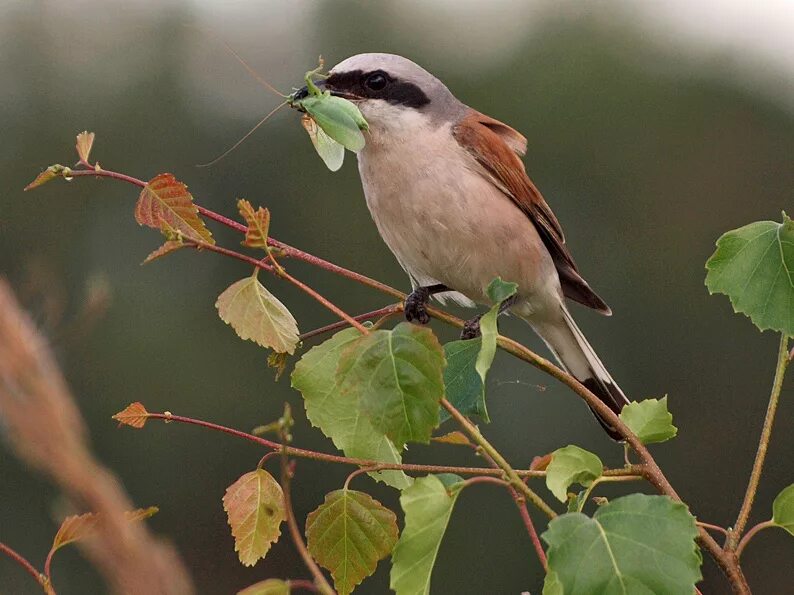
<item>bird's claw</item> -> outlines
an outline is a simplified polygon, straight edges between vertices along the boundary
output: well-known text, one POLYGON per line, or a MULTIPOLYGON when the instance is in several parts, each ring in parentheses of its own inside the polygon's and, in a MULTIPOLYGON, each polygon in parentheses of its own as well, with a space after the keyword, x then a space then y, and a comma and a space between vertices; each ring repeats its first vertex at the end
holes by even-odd
POLYGON ((429 323, 430 317, 427 311, 426 305, 428 297, 425 292, 421 291, 424 288, 418 288, 408 295, 404 304, 404 311, 405 317, 408 322, 416 321, 420 324, 424 325, 429 323))
POLYGON ((477 316, 465 322, 460 336, 461 340, 475 339, 481 336, 480 324, 480 320, 481 316, 477 316))

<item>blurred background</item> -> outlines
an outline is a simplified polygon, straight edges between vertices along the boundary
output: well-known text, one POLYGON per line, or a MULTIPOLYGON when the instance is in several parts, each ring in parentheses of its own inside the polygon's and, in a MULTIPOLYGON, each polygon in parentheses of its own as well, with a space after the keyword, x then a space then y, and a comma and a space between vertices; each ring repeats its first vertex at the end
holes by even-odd
MULTIPOLYGON (((211 35, 227 41, 273 84, 287 93, 322 54, 330 65, 358 52, 381 51, 405 54, 441 77, 461 100, 517 128, 528 137, 527 169, 561 220, 580 270, 616 313, 605 319, 576 306, 574 314, 623 388, 634 398, 668 395, 680 437, 652 449, 671 481, 701 520, 728 526, 736 516, 751 466, 774 369, 777 336, 758 333, 746 318, 734 314, 725 296, 709 296, 703 284, 705 263, 720 233, 758 219, 779 219, 794 186, 794 7, 787 1, 676 0, 667 2, 425 1, 88 1, 0 0, 0 275, 7 277, 50 339, 88 425, 97 456, 120 476, 137 506, 160 505, 151 527, 178 547, 202 594, 228 594, 265 577, 301 578, 307 575, 286 537, 253 569, 238 564, 220 500, 227 485, 255 466, 262 452, 239 440, 191 427, 151 423, 143 430, 118 429, 109 417, 133 401, 247 430, 276 418, 288 400, 297 412, 296 444, 332 452, 332 444, 304 421, 300 396, 266 367, 266 351, 240 339, 215 315, 214 299, 227 285, 249 273, 247 267, 215 255, 184 251, 144 267, 139 264, 162 238, 133 222, 134 187, 107 180, 56 181, 29 194, 20 190, 50 163, 72 164, 75 133, 87 129, 97 132, 93 155, 105 167, 146 179, 167 170, 187 183, 199 203, 234 217, 237 196, 270 208, 274 237, 401 288, 410 286, 370 221, 351 154, 340 173, 330 174, 318 159, 293 112, 282 111, 230 156, 209 169, 196 169, 231 145, 280 100, 260 87, 211 35)), ((512 501, 496 488, 484 486, 460 498, 433 573, 433 593, 539 593, 542 576, 512 501)), ((534 369, 500 353, 489 377, 490 438, 515 466, 571 442, 598 452, 607 464, 619 465, 622 455, 575 396, 534 369)), ((40 566, 57 527, 58 492, 47 480, 23 467, 0 442, 0 537, 40 566)), ((755 593, 783 594, 792 584, 792 540, 782 530, 763 532, 742 557, 755 593)), ((794 479, 792 471, 794 395, 788 378, 752 522, 769 518, 773 496, 794 479)), ((288 269, 353 314, 390 303, 383 295, 290 261, 288 269)), ((302 518, 342 483, 349 469, 300 461, 294 487, 296 512, 302 518)), ((59 552, 52 571, 60 595, 106 592, 100 578, 76 550, 59 552)), ((283 282, 263 278, 307 330, 334 321, 329 314, 283 282)), ((407 461, 476 463, 453 446, 411 447, 407 461)), ((40 592, 18 568, 0 557, 0 594, 40 592)), ((383 562, 359 593, 387 593, 389 563, 383 562)), ((707 557, 703 593, 727 592, 727 585, 707 557)), ((398 494, 361 477, 359 485, 396 510, 398 494)), ((505 319, 501 330, 545 352, 523 324, 505 319)), ((234 247, 240 238, 217 228, 218 240, 234 247)))

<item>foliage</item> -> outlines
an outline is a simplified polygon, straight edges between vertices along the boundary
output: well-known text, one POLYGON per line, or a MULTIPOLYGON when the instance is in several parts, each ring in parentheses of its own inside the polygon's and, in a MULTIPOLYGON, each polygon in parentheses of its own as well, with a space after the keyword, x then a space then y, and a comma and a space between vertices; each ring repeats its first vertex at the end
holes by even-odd
MULTIPOLYGON (((492 305, 480 320, 481 338, 440 344, 432 328, 401 322, 388 329, 386 318, 400 309, 395 306, 353 317, 287 272, 279 261, 294 257, 395 296, 396 290, 281 243, 270 236, 270 211, 240 199, 236 205, 243 224, 196 206, 186 186, 167 173, 146 182, 89 163, 95 135, 85 132, 77 137, 78 169, 55 165, 40 173, 27 190, 59 177, 101 176, 130 182, 142 188, 134 211, 137 222, 160 230, 167 240, 147 261, 184 247, 220 253, 254 267, 254 273, 231 285, 217 300, 218 315, 242 337, 270 350, 267 361, 280 374, 302 346, 293 314, 257 278, 261 269, 287 280, 343 320, 305 335, 304 339, 338 329, 331 337, 302 352, 291 373, 291 385, 301 394, 307 417, 345 456, 291 447, 292 417, 288 405, 280 420, 259 427, 253 434, 166 412, 153 414, 137 401, 112 417, 121 424, 140 429, 150 419, 197 424, 248 440, 267 450, 256 469, 242 476, 228 487, 222 500, 241 563, 249 567, 266 556, 286 521, 294 545, 312 575, 311 588, 326 595, 334 592, 320 566, 330 571, 337 592, 346 595, 375 571, 379 561, 391 555, 391 587, 399 595, 429 594, 433 568, 458 496, 465 486, 492 485, 507 489, 517 505, 540 562, 549 566, 542 589, 545 595, 604 593, 692 593, 700 577, 701 547, 725 570, 736 593, 749 593, 738 558, 746 544, 762 528, 778 525, 794 535, 794 484, 783 490, 774 501, 772 519, 744 531, 760 476, 789 355, 788 336, 794 334, 794 222, 784 214, 782 223, 758 222, 724 234, 707 264, 708 290, 727 294, 737 311, 747 314, 761 330, 769 328, 782 332, 776 374, 760 445, 743 506, 732 531, 704 523, 699 526, 644 445, 673 439, 677 432, 665 398, 634 401, 608 420, 626 441, 625 466, 606 470, 599 456, 572 444, 533 459, 530 469, 515 469, 468 418, 475 415, 489 422, 485 401, 486 379, 499 347, 563 381, 592 406, 594 397, 573 378, 515 341, 499 341, 497 321, 501 304, 516 294, 517 285, 497 278, 486 289, 492 305), (296 456, 355 466, 343 488, 327 494, 324 502, 306 518, 304 543, 289 497, 296 456), (403 463, 401 455, 408 442, 468 445, 487 465, 475 468, 403 463), (594 498, 600 505, 591 517, 581 512, 592 490, 608 481, 647 479, 662 495, 631 494, 611 500, 594 498), (348 489, 351 479, 362 472, 398 490, 405 523, 400 535, 396 514, 364 492, 348 489), (255 258, 217 246, 202 217, 208 217, 244 234, 243 247, 260 251, 255 258), (570 510, 560 515, 532 488, 535 478, 543 478, 550 492, 570 510), (551 519, 542 538, 548 546, 544 552, 526 505, 531 503, 551 519), (274 456, 282 463, 279 482, 263 466, 274 456), (440 422, 452 419, 460 429, 432 437, 440 422), (729 537, 721 547, 706 531, 706 527, 723 530, 729 537), (567 494, 574 483, 586 488, 577 494, 567 494), (276 432, 277 442, 259 435, 276 432)), ((304 122, 328 167, 341 167, 345 147, 356 152, 364 146, 367 125, 354 105, 320 90, 313 80, 319 69, 306 74, 307 97, 290 96, 286 102, 305 113, 304 122)), ((55 539, 50 557, 59 547, 89 534, 97 517, 86 515, 67 519, 55 539)), ((240 591, 245 595, 284 595, 294 582, 269 578, 240 591)), ((462 327, 462 320, 428 307, 433 317, 462 327)), ((47 593, 52 592, 48 571, 36 577, 47 593)), ((154 508, 130 514, 141 519, 154 508)))

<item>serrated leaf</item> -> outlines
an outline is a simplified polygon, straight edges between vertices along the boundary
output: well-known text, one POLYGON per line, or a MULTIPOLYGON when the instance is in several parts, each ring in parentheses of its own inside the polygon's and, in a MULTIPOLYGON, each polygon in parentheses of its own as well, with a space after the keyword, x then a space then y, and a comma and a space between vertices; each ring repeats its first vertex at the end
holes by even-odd
POLYGON ((374 572, 379 561, 390 554, 398 538, 397 518, 395 514, 365 493, 344 489, 326 494, 325 502, 307 516, 306 527, 307 547, 313 558, 331 572, 337 592, 341 595, 348 595, 365 578, 374 572))
POLYGON ((543 586, 542 595, 565 595, 562 586, 556 573, 550 570, 545 577, 543 586))
MULTIPOLYGON (((445 394, 447 399, 464 415, 478 415, 485 423, 490 421, 486 407, 483 381, 476 368, 476 362, 481 351, 482 339, 477 339, 453 341, 444 345, 445 358, 447 363, 444 373, 445 394)), ((446 421, 450 416, 446 410, 441 410, 441 422, 446 421)))
POLYGON ((667 409, 667 396, 660 399, 646 399, 640 402, 634 401, 624 407, 619 415, 621 419, 644 444, 664 442, 676 436, 678 428, 672 424, 672 416, 667 409))
POLYGON ((169 254, 181 248, 185 247, 185 243, 173 240, 168 240, 163 244, 148 255, 141 264, 147 264, 153 261, 169 254))
POLYGON ((269 233, 270 215, 269 210, 260 206, 256 211, 250 202, 244 199, 239 199, 237 204, 239 212, 246 222, 248 226, 243 244, 248 247, 267 250, 268 246, 267 241, 269 233))
POLYGON ((399 595, 428 595, 430 591, 431 574, 439 548, 462 484, 461 478, 454 476, 440 477, 433 475, 415 479, 413 485, 402 491, 399 502, 405 514, 405 527, 392 555, 392 567, 390 577, 390 587, 399 595))
POLYGON ((126 425, 138 429, 143 428, 149 416, 149 412, 145 408, 140 402, 134 402, 126 407, 125 409, 113 415, 112 419, 118 421, 120 425, 126 425))
POLYGON ((364 148, 366 141, 358 125, 345 103, 350 103, 341 98, 325 95, 320 96, 310 96, 301 101, 301 105, 322 130, 332 139, 353 152, 358 152, 364 148))
POLYGON ((633 494, 612 501, 597 509, 592 519, 581 513, 569 513, 552 520, 542 537, 548 545, 548 566, 550 572, 554 572, 567 595, 616 594, 693 593, 697 581, 701 578, 700 567, 702 560, 695 541, 698 532, 694 519, 684 504, 674 502, 667 496, 633 494))
POLYGON ((237 595, 290 595, 290 587, 288 582, 278 579, 267 579, 249 586, 238 592, 237 595))
POLYGON ((80 160, 87 163, 95 137, 95 133, 85 131, 78 134, 76 138, 76 151, 80 160))
POLYGON ((567 488, 576 482, 585 487, 590 486, 592 482, 603 474, 603 464, 598 456, 575 445, 570 445, 556 450, 552 454, 552 458, 546 469, 546 484, 549 490, 563 503, 567 501, 567 488))
POLYGON ((48 168, 38 174, 35 179, 24 188, 24 192, 38 187, 56 178, 62 177, 62 172, 66 169, 62 166, 57 164, 48 167, 48 168))
POLYGON ((280 537, 280 525, 286 518, 282 489, 278 482, 265 470, 257 469, 242 476, 228 487, 223 498, 223 504, 235 543, 235 549, 242 564, 246 566, 252 566, 260 559, 264 558, 272 545, 280 537))
MULTIPOLYGON (((335 446, 349 457, 375 460, 388 463, 402 463, 400 452, 383 432, 377 431, 358 406, 358 402, 339 390, 346 376, 337 374, 339 359, 344 350, 361 337, 360 332, 352 327, 338 333, 329 339, 305 353, 295 366, 291 376, 291 386, 302 393, 307 416, 310 422, 334 442, 335 446)), ((411 484, 411 479, 401 471, 380 471, 369 475, 401 490, 411 484)))
MULTIPOLYGON (((101 519, 101 515, 97 513, 85 513, 85 514, 69 516, 64 519, 55 536, 51 548, 51 552, 55 552, 64 546, 74 542, 82 540, 92 535, 96 530, 101 519)), ((156 507, 150 507, 143 509, 138 509, 124 512, 125 521, 135 522, 146 519, 151 517, 160 510, 156 507)))
POLYGON ((782 528, 794 536, 794 484, 791 484, 781 491, 775 499, 773 503, 773 522, 778 526, 782 528))
POLYGON ((746 314, 760 330, 772 329, 794 337, 794 222, 783 212, 783 223, 769 221, 755 222, 724 234, 717 240, 717 249, 706 264, 707 271, 706 284, 710 293, 722 293, 728 296, 735 311, 746 314))
POLYGON ((444 396, 443 375, 444 358, 442 348, 431 329, 403 322, 391 330, 376 330, 352 343, 340 357, 337 375, 345 378, 339 389, 353 403, 357 402, 376 430, 382 432, 400 449, 409 441, 428 443, 433 429, 439 425, 440 399, 444 396))
POLYGON ((456 445, 474 446, 473 445, 465 434, 459 431, 453 431, 443 435, 431 438, 433 442, 456 445))
POLYGON ((153 228, 161 229, 164 222, 187 238, 197 241, 215 244, 214 239, 201 218, 186 185, 178 181, 171 173, 164 173, 153 177, 142 190, 135 208, 135 219, 141 225, 146 225, 153 228))
POLYGON ((493 305, 487 313, 480 318, 481 348, 476 361, 476 369, 482 380, 483 386, 485 384, 487 373, 491 366, 496 352, 498 333, 497 320, 501 303, 516 293, 517 283, 505 282, 499 276, 488 285, 487 294, 493 305))
POLYGON ((271 348, 278 352, 293 354, 299 340, 297 323, 287 308, 259 282, 255 272, 254 275, 235 282, 218 297, 215 305, 218 310, 220 318, 234 329, 238 336, 244 340, 250 340, 266 348, 271 348))
POLYGON ((330 171, 334 172, 339 170, 344 163, 345 147, 328 136, 317 124, 311 117, 305 114, 300 120, 309 137, 316 151, 330 171))

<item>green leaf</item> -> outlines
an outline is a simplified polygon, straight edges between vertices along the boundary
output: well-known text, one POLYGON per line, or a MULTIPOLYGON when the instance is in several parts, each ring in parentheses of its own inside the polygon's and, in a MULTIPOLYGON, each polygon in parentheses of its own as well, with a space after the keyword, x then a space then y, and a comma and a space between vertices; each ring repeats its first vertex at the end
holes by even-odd
POLYGON ((667 409, 667 395, 661 399, 646 399, 640 402, 634 401, 624 407, 619 416, 624 423, 632 430, 644 444, 664 442, 676 436, 678 428, 672 424, 672 416, 667 409))
POLYGON ((779 493, 773 503, 773 522, 778 526, 782 528, 794 536, 794 484, 791 484, 779 493))
POLYGON ((717 249, 706 264, 707 271, 706 284, 710 293, 722 293, 728 296, 735 311, 746 314, 760 330, 772 329, 794 337, 794 222, 783 212, 783 223, 769 221, 756 222, 726 233, 717 240, 717 249))
POLYGON ((345 147, 328 136, 309 115, 304 114, 301 120, 302 125, 309 135, 311 141, 316 151, 330 171, 334 172, 339 170, 344 163, 345 147))
POLYGON ((546 470, 546 485, 560 502, 567 502, 567 488, 574 483, 578 483, 585 487, 590 486, 592 482, 603 474, 603 464, 598 456, 575 445, 570 445, 553 451, 551 461, 546 470))
POLYGON ((684 504, 674 502, 667 496, 633 494, 612 501, 597 509, 592 519, 581 513, 569 513, 552 520, 542 537, 548 545, 548 564, 550 572, 554 572, 567 595, 616 594, 693 593, 696 582, 701 578, 700 567, 702 560, 695 541, 698 532, 694 519, 684 504))
POLYGON ((290 595, 290 588, 289 583, 279 579, 266 579, 266 580, 258 582, 238 592, 237 595, 290 595))
POLYGON ((444 361, 443 350, 431 329, 403 322, 391 330, 376 330, 362 337, 348 347, 339 360, 338 377, 345 377, 340 390, 349 399, 348 403, 358 402, 361 409, 370 419, 374 428, 388 436, 397 448, 401 449, 407 441, 428 443, 433 429, 439 425, 440 399, 444 396, 443 373, 444 361))
POLYGON ((242 476, 228 487, 223 498, 223 507, 226 512, 240 562, 246 566, 252 566, 267 554, 273 542, 277 541, 280 535, 280 525, 286 518, 282 489, 278 482, 265 470, 257 469, 242 476))
POLYGON ((430 593, 431 574, 439 548, 462 484, 462 478, 453 475, 439 476, 430 475, 415 480, 414 484, 403 491, 400 497, 401 506, 405 514, 405 527, 393 553, 390 586, 398 595, 426 595, 430 593))
POLYGON ((476 369, 485 385, 486 376, 495 356, 498 334, 497 320, 501 303, 516 293, 517 287, 516 283, 502 281, 498 276, 488 285, 487 294, 493 305, 489 311, 481 317, 480 324, 482 346, 476 362, 476 369))
POLYGON ((200 216, 192 196, 188 191, 186 185, 179 181, 170 173, 164 173, 158 175, 149 181, 141 192, 135 208, 135 220, 141 225, 145 225, 157 229, 162 229, 165 224, 185 237, 196 241, 214 244, 215 242, 200 216))
MULTIPOLYGON (((447 399, 464 415, 477 415, 486 422, 490 421, 486 406, 483 382, 475 366, 481 348, 482 340, 478 339, 453 341, 444 345, 445 356, 447 363, 444 373, 445 394, 447 399)), ((442 409, 440 413, 442 423, 451 417, 448 412, 442 409)))
POLYGON ((215 305, 222 320, 231 326, 242 339, 252 341, 266 348, 271 348, 278 352, 293 354, 299 340, 297 323, 287 308, 259 282, 255 271, 253 275, 236 282, 226 289, 218 298, 215 305))
POLYGON ((348 595, 365 578, 374 572, 379 561, 389 555, 397 542, 398 532, 396 515, 365 493, 344 489, 326 494, 325 502, 307 516, 306 527, 307 547, 313 558, 332 573, 336 590, 341 595, 348 595))
POLYGON ((563 589, 562 585, 559 581, 558 575, 553 571, 549 571, 546 575, 543 586, 542 595, 565 595, 563 589))
POLYGON ((309 96, 300 102, 301 106, 330 138, 356 153, 363 149, 366 141, 356 121, 344 104, 348 101, 338 97, 324 95, 320 96, 309 96))
MULTIPOLYGON (((343 451, 348 457, 369 459, 390 463, 402 462, 400 452, 383 433, 375 429, 369 419, 358 407, 358 402, 340 391, 340 386, 345 380, 345 375, 336 375, 341 354, 353 343, 362 337, 360 332, 353 328, 342 331, 305 353, 295 366, 291 378, 291 385, 303 394, 307 417, 310 422, 332 440, 337 448, 343 451)), ((401 471, 381 471, 369 475, 401 490, 411 484, 411 479, 401 471)))

